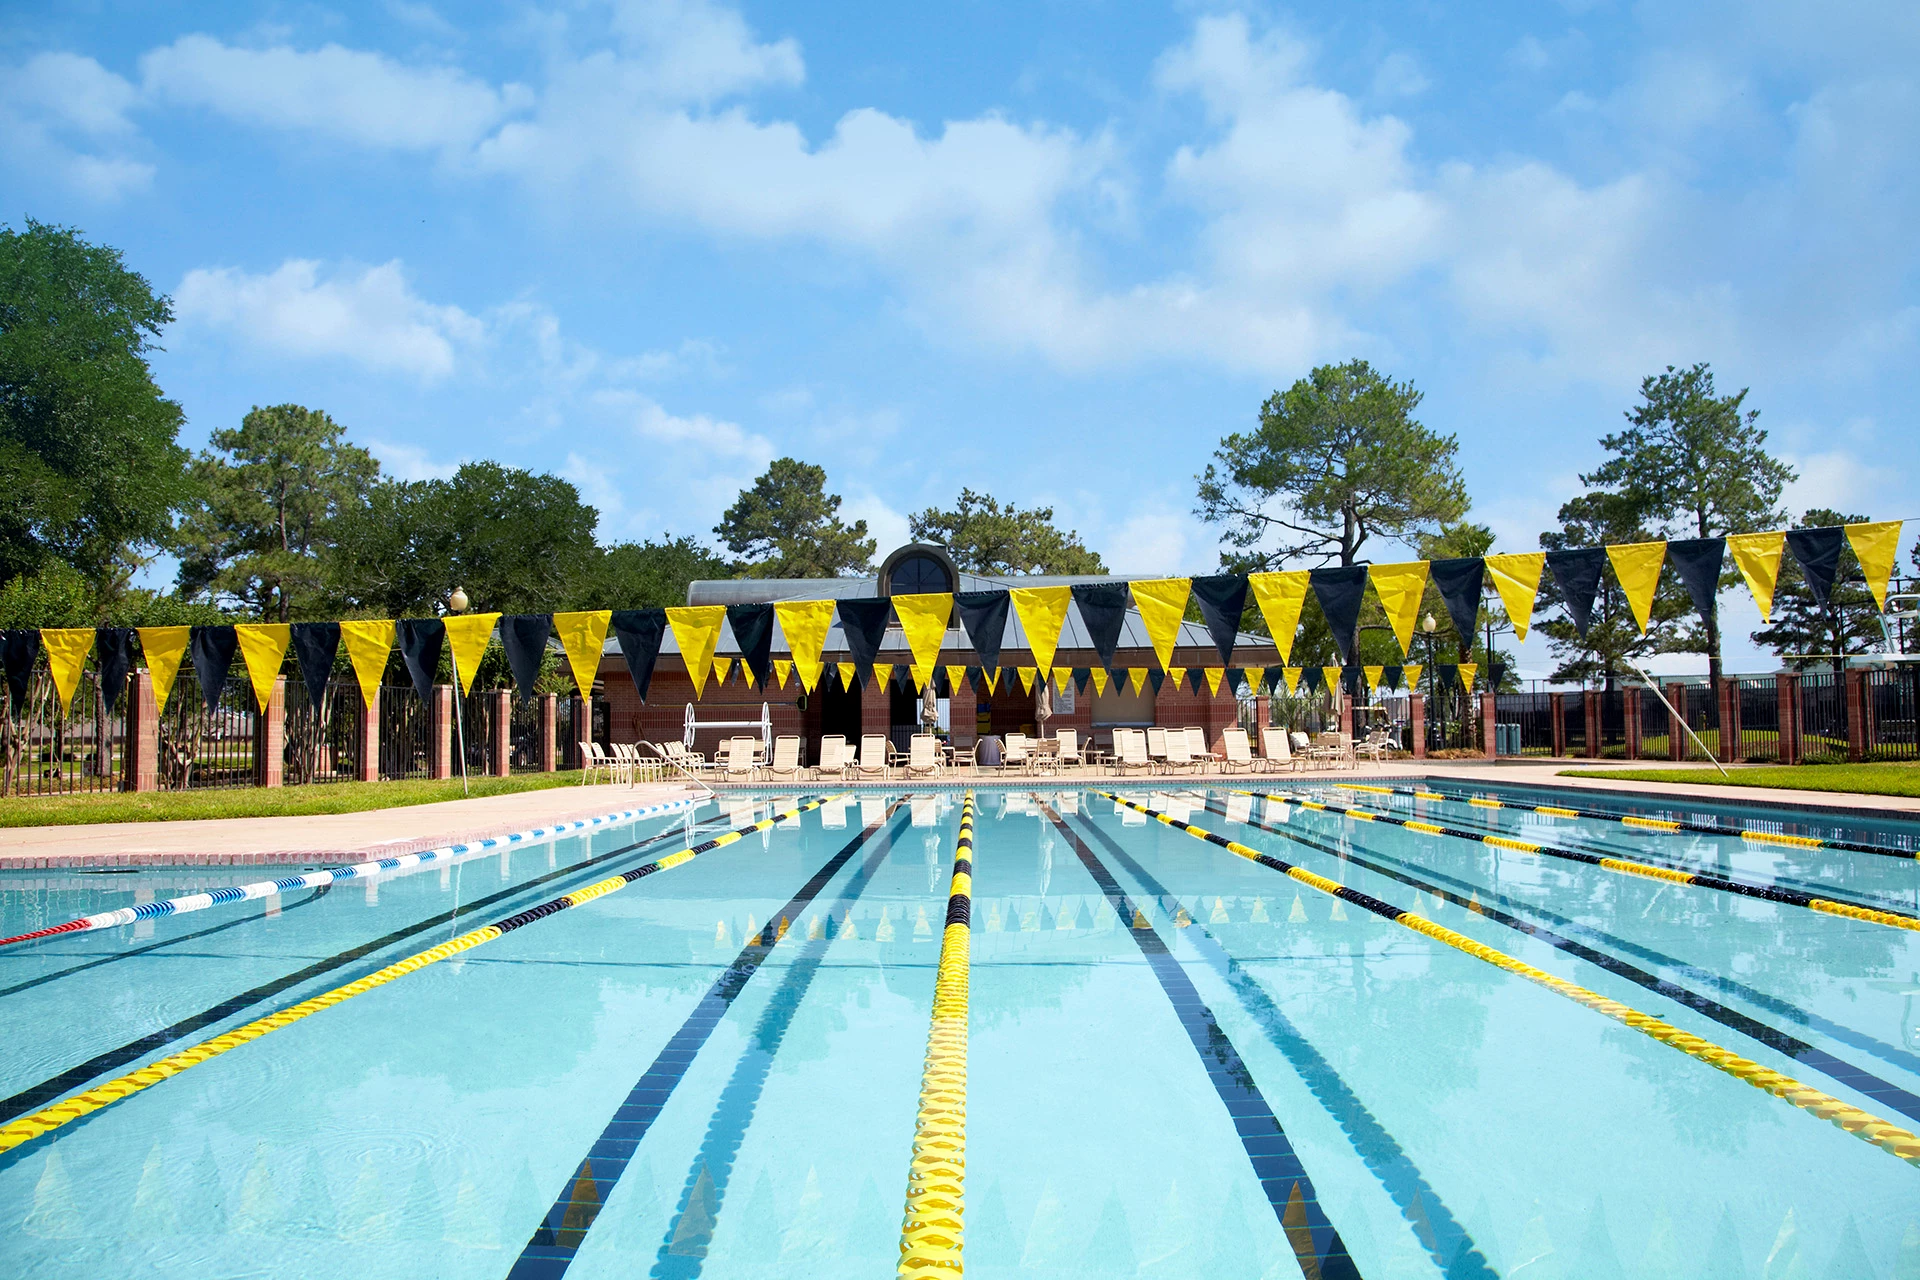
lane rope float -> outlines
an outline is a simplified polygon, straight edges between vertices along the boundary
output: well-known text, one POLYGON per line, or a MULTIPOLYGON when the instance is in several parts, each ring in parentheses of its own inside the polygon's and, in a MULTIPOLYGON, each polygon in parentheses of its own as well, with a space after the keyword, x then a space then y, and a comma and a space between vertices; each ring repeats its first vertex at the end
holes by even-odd
POLYGON ((1920 932, 1920 916, 1813 895, 1780 885, 1764 885, 1708 874, 1681 870, 1633 860, 1532 842, 1494 833, 1484 833, 1296 796, 1235 791, 1239 794, 1294 804, 1306 809, 1334 814, 1353 820, 1384 823, 1427 834, 1440 835, 1539 856, 1548 857, 1594 866, 1616 873, 1720 891, 1793 906, 1873 924, 1920 932))
POLYGON ((1283 860, 1108 792, 1098 794, 1190 835, 1281 873, 1318 891, 1361 908, 1552 991, 1829 1122, 1919 1168, 1920 1136, 1790 1077, 1654 1017, 1540 969, 1425 918, 1283 860))
POLYGON ((649 818, 705 802, 704 796, 688 798, 494 837, 268 881, 261 881, 98 913, 0 940, 0 947, 61 935, 116 927, 141 920, 195 912, 219 905, 245 901, 443 862, 459 857, 515 844, 548 839, 599 826, 649 818))
POLYGON ((1353 783, 1334 783, 1335 789, 1411 796, 1423 800, 1467 804, 1477 808, 1508 809, 1568 818, 1582 818, 1615 822, 1628 827, 1670 833, 1691 833, 1735 837, 1753 843, 1860 852, 1911 860, 1920 859, 1920 852, 1864 843, 1765 831, 1684 820, 1653 818, 1607 811, 1545 804, 1527 804, 1488 797, 1439 792, 1428 788, 1399 788, 1353 783))
POLYGON ((933 1002, 909 1172, 897 1277, 909 1278, 962 1273, 969 988, 971 887, 975 794, 968 789, 963 800, 933 1002))
POLYGON ((543 918, 617 892, 644 877, 685 864, 701 854, 721 848, 828 803, 831 797, 818 799, 687 848, 476 929, 387 966, 371 974, 177 1052, 89 1090, 0 1126, 0 1153, 4 1153, 164 1081, 206 1061, 396 979, 489 942, 543 918))

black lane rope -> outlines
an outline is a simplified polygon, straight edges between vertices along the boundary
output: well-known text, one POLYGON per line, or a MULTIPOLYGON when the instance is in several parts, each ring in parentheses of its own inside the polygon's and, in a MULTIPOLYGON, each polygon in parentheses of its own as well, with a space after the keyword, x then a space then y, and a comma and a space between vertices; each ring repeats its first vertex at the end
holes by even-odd
MULTIPOLYGON (((1335 1119, 1364 1163, 1385 1188, 1418 1239, 1447 1280, 1499 1279, 1468 1233, 1401 1146, 1328 1061, 1274 1002, 1260 983, 1227 950, 1206 925, 1198 920, 1183 934, 1221 976, 1327 1112, 1335 1119)), ((1084 812, 1077 821, 1151 895, 1164 900, 1173 895, 1084 812)))
MULTIPOLYGON (((689 1166, 677 1206, 671 1216, 650 1274, 660 1280, 695 1280, 700 1274, 729 1189, 732 1169, 785 1036, 836 935, 829 924, 824 937, 806 939, 756 1023, 728 1081, 721 1090, 700 1147, 689 1166), (698 1197, 696 1217, 687 1218, 698 1197)), ((896 831, 887 831, 834 899, 851 909, 894 846, 896 831)))
MULTIPOLYGON (((1703 994, 1547 928, 1415 876, 1392 869, 1359 854, 1330 847, 1286 829, 1248 820, 1243 824, 1394 881, 1413 887, 1598 967, 1647 990, 1659 994, 1835 1080, 1916 1121, 1920 1121, 1920 1096, 1786 1032, 1727 1006, 1703 994)), ((1222 816, 1229 816, 1209 803, 1208 810, 1222 816)))
POLYGON ((1142 953, 1202 1061, 1209 1080, 1229 1114, 1262 1189, 1307 1280, 1361 1280, 1361 1274, 1340 1235, 1327 1216, 1311 1178, 1236 1048, 1167 946, 1091 848, 1047 805, 1042 810, 1072 847, 1142 953))
MULTIPOLYGON (((711 986, 619 1105, 597 1139, 590 1146, 509 1270, 508 1280, 556 1280, 563 1277, 643 1139, 696 1056, 748 980, 756 972, 783 935, 777 920, 771 918, 711 986)), ((789 919, 805 908, 866 842, 897 818, 902 802, 896 801, 882 818, 866 826, 805 883, 779 914, 789 919)))
POLYGON ((248 989, 159 1030, 109 1049, 55 1076, 0 1100, 0 1125, 12 1122, 84 1083, 308 981, 408 939, 564 877, 572 876, 612 859, 648 850, 681 837, 680 831, 668 831, 549 872, 521 884, 509 886, 467 904, 444 911, 374 939, 316 961, 296 971, 248 989))
MULTIPOLYGON (((266 918, 268 908, 264 906, 259 913, 227 921, 194 932, 165 939, 137 948, 109 953, 90 960, 0 989, 0 998, 35 988, 68 976, 212 935, 266 918)), ((316 886, 305 896, 282 907, 282 915, 312 904, 330 892, 333 884, 316 886)))

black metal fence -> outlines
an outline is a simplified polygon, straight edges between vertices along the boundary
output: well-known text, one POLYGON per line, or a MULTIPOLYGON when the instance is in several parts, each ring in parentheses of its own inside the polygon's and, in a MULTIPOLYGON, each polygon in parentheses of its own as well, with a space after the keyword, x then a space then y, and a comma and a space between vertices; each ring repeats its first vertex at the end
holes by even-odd
POLYGON ((541 700, 537 697, 523 700, 516 695, 512 700, 510 726, 510 771, 515 772, 537 772, 541 770, 542 737, 541 732, 541 700))
POLYGON ((283 750, 283 781, 289 785, 350 781, 358 777, 360 745, 358 727, 361 696, 357 682, 349 680, 330 681, 318 706, 313 705, 303 680, 296 678, 288 680, 285 691, 285 740, 283 750))
POLYGON ((460 695, 459 729, 454 744, 456 774, 460 772, 459 761, 464 751, 466 774, 470 777, 491 774, 496 757, 496 746, 494 735, 499 700, 493 690, 484 690, 477 687, 468 694, 460 695))
POLYGON ((158 717, 158 783, 163 790, 225 789, 252 786, 256 782, 254 694, 249 680, 229 677, 213 707, 207 707, 200 683, 190 666, 182 666, 165 708, 158 717))
POLYGON ((1801 677, 1801 760, 1810 763, 1833 763, 1848 759, 1848 733, 1844 684, 1841 678, 1831 672, 1821 673, 1809 672, 1801 677))
POLYGON ((1780 757, 1780 735, 1778 679, 1772 676, 1741 677, 1731 683, 1735 686, 1738 721, 1738 758, 1750 761, 1777 761, 1780 757))
POLYGON ((582 767, 579 742, 583 735, 577 730, 576 715, 581 705, 574 697, 563 696, 556 698, 556 767, 564 771, 582 767))
POLYGON ((1499 723, 1517 726, 1519 731, 1519 750, 1522 755, 1551 756, 1554 744, 1552 695, 1544 692, 1521 692, 1496 694, 1496 712, 1499 723))
POLYGON ((387 681, 380 690, 379 774, 382 779, 410 779, 432 777, 434 741, 432 709, 418 694, 402 669, 397 672, 390 668, 387 681))
MULTIPOLYGON (((62 714, 50 673, 35 671, 21 707, 8 707, 9 714, 0 732, 0 751, 4 756, 4 782, 0 795, 59 795, 122 789, 127 761, 125 739, 129 681, 110 714, 91 667, 84 672, 66 715, 62 714)), ((0 700, 10 697, 0 686, 0 700)))
POLYGON ((1863 703, 1866 757, 1873 760, 1908 760, 1920 758, 1920 742, 1916 742, 1916 702, 1920 693, 1920 670, 1910 664, 1884 669, 1863 672, 1865 686, 1863 703))

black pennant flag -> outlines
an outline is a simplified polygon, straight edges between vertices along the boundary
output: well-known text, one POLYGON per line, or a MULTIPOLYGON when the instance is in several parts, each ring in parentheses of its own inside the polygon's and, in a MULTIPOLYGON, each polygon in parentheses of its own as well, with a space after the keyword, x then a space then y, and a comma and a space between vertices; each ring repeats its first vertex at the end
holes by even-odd
POLYGON ((1079 667, 1072 669, 1072 678, 1078 693, 1084 696, 1086 692, 1091 679, 1091 668, 1079 667))
POLYGON ((966 676, 977 698, 985 697, 988 693, 984 668, 980 666, 968 666, 966 670, 966 676))
POLYGON ((1845 526, 1834 526, 1789 530, 1786 535, 1786 545, 1798 563, 1816 601, 1824 607, 1829 603, 1831 590, 1837 575, 1840 555, 1845 542, 1845 526))
POLYGON ((1363 668, 1356 666, 1342 668, 1342 684, 1345 691, 1355 699, 1364 699, 1367 693, 1363 668))
POLYGON ((1383 668, 1380 685, 1391 690, 1397 690, 1401 688, 1404 678, 1404 667, 1399 665, 1388 665, 1383 668))
POLYGON ((1315 595, 1328 622, 1343 664, 1352 662, 1357 653, 1358 621, 1368 575, 1367 565, 1354 565, 1312 569, 1309 578, 1315 595))
POLYGON ((1322 668, 1318 666, 1306 666, 1302 671, 1298 687, 1309 693, 1313 693, 1324 687, 1324 674, 1322 668))
POLYGON ((1666 552, 1667 559, 1685 586, 1694 605, 1704 621, 1711 621, 1716 611, 1719 580, 1724 561, 1725 539, 1721 537, 1668 541, 1666 552))
POLYGON ((1111 670, 1115 653, 1130 599, 1126 583, 1093 583, 1075 585, 1071 588, 1073 600, 1077 605, 1093 646, 1103 666, 1111 670))
POLYGON ((396 639, 404 663, 417 693, 423 702, 430 702, 445 634, 444 622, 440 618, 399 619, 396 630, 396 639))
POLYGON ((1196 694, 1200 692, 1204 683, 1204 671, 1200 668, 1196 667, 1187 669, 1186 680, 1189 691, 1196 694))
POLYGON ((983 667, 997 667, 1008 620, 1010 594, 1005 590, 956 593, 954 600, 963 627, 983 667))
POLYGON ((1498 693, 1507 669, 1506 663, 1490 663, 1488 669, 1489 680, 1485 687, 1488 692, 1498 693))
POLYGON ((1244 669, 1239 667, 1227 667, 1224 673, 1225 681, 1231 691, 1237 695, 1249 684, 1248 678, 1244 669))
POLYGON ((4 661, 6 679, 11 696, 9 713, 17 718, 24 714, 29 682, 42 645, 41 637, 38 629, 11 629, 0 632, 0 656, 4 661))
POLYGON ((1263 678, 1265 687, 1270 695, 1285 691, 1284 674, 1285 667, 1277 664, 1263 668, 1263 678))
POLYGON ((1160 692, 1164 684, 1166 673, 1161 669, 1156 667, 1148 670, 1148 678, 1156 694, 1160 692))
POLYGON ((226 684, 237 645, 237 635, 231 625, 195 626, 190 633, 190 658, 200 685, 206 710, 211 713, 216 709, 226 684))
POLYGON ((1249 589, 1249 579, 1242 575, 1213 575, 1191 578, 1191 591, 1222 660, 1223 664, 1231 662, 1234 645, 1249 589))
POLYGON ((1602 572, 1608 558, 1604 546, 1546 552, 1545 562, 1564 598, 1565 607, 1580 637, 1584 639, 1591 623, 1592 607, 1600 586, 1602 572))
POLYGON ((136 634, 134 629, 129 627, 104 627, 96 629, 97 684, 104 697, 107 713, 112 714, 125 688, 133 663, 133 650, 136 634))
POLYGON ((1479 556, 1432 561, 1430 576, 1454 625, 1463 657, 1470 654, 1476 627, 1484 575, 1484 559, 1479 556))
POLYGON ((891 611, 890 602, 884 598, 840 599, 837 603, 838 614, 857 673, 864 684, 869 677, 885 634, 891 611))
POLYGON ((1441 688, 1450 690, 1462 686, 1458 664, 1438 664, 1438 683, 1441 688))
POLYGON ((772 673, 771 649, 775 612, 771 602, 727 606, 727 617, 744 664, 751 670, 756 684, 763 690, 770 686, 772 673))
POLYGON ((530 615, 517 614, 504 616, 499 624, 504 651, 520 697, 524 701, 534 696, 551 628, 551 617, 545 614, 530 615))
POLYGON ((652 676, 667 628, 667 620, 664 608, 612 611, 609 626, 618 642, 638 696, 642 703, 646 701, 652 676))
POLYGON ((290 628, 290 639, 308 696, 310 707, 318 709, 321 705, 331 677, 341 637, 340 628, 337 622, 294 623, 290 628))

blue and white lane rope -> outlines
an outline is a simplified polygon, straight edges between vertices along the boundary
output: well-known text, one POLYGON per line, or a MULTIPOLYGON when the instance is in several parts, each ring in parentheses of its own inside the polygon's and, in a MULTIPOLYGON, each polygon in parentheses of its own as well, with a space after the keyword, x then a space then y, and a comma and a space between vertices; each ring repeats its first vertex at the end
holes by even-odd
POLYGON ((245 901, 447 861, 465 855, 516 844, 557 837, 589 828, 650 818, 704 803, 705 797, 688 798, 499 836, 269 881, 261 881, 98 913, 1 940, 1 947, 59 935, 116 927, 145 919, 196 912, 217 905, 245 901))

